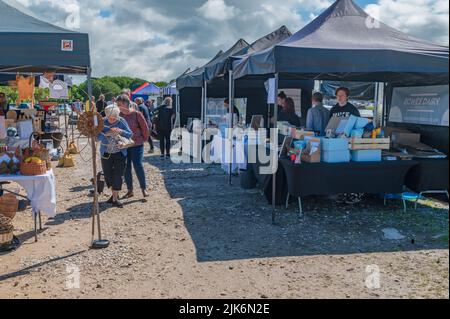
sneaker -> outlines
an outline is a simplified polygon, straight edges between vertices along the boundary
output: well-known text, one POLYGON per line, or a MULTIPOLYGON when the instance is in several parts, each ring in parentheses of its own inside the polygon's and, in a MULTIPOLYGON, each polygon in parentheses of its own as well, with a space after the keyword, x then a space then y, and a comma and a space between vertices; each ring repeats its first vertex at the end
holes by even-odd
POLYGON ((144 198, 148 198, 150 196, 147 190, 145 189, 143 189, 142 192, 144 198))
POLYGON ((121 204, 121 202, 117 200, 118 201, 113 202, 112 205, 117 208, 123 208, 124 206, 122 202, 121 204))
POLYGON ((163 154, 160 155, 161 158, 165 158, 165 155, 163 154))

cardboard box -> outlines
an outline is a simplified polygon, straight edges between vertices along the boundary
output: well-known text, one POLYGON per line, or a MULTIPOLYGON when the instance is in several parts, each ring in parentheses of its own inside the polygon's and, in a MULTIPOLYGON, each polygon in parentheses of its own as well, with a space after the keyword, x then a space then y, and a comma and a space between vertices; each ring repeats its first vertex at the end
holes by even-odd
POLYGON ((292 136, 293 138, 298 140, 302 140, 306 137, 315 137, 315 133, 313 132, 301 130, 295 129, 293 129, 292 136))
POLYGON ((307 145, 306 149, 302 151, 302 154, 301 158, 302 162, 311 163, 320 163, 321 161, 321 140, 319 139, 310 139, 307 144, 307 145))
POLYGON ((385 136, 386 138, 391 137, 394 132, 413 133, 412 132, 404 128, 392 127, 382 127, 383 132, 384 130, 385 136))
POLYGON ((393 144, 396 145, 411 145, 415 144, 420 143, 421 136, 420 134, 401 132, 393 132, 391 136, 393 144))
POLYGON ((17 128, 17 125, 15 120, 6 119, 5 122, 5 126, 7 130, 10 126, 11 127, 17 128))

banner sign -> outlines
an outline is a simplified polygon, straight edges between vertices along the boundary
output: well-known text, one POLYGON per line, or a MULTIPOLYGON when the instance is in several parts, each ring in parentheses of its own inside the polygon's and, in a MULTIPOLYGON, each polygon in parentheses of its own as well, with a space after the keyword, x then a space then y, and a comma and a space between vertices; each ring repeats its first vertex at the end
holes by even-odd
POLYGON ((443 86, 408 87, 394 88, 389 119, 389 122, 419 124, 437 126, 449 126, 449 85, 442 85, 443 86))

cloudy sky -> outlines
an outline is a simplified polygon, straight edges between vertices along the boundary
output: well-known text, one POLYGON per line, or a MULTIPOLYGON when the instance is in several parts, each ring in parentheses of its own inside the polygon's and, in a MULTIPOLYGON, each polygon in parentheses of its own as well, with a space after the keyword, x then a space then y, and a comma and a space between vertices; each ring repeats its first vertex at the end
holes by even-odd
MULTIPOLYGON (((283 25, 287 26, 292 32, 296 32, 331 4, 332 0, 287 0, 281 1, 263 0, 111 0, 8 0, 18 2, 37 17, 67 28, 74 28, 90 34, 94 76, 123 75, 140 77, 150 81, 169 80, 175 78, 189 67, 194 68, 203 64, 220 50, 226 50, 240 38, 244 38, 249 43, 283 25)), ((354 0, 368 12, 387 24, 418 37, 438 43, 448 45, 449 39, 449 0, 354 0)))

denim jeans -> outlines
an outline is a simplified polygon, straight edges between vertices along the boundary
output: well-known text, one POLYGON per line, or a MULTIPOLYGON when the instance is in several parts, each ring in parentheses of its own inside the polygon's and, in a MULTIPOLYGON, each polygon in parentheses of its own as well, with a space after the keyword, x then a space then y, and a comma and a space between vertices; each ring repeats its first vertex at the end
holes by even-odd
POLYGON ((125 179, 127 187, 129 191, 133 191, 133 183, 132 168, 133 166, 137 175, 141 189, 146 189, 147 185, 144 167, 143 165, 144 151, 144 145, 133 147, 128 149, 127 163, 125 173, 125 179))

